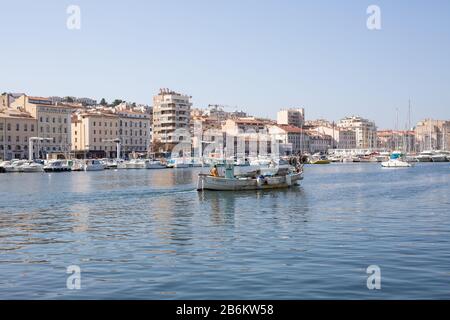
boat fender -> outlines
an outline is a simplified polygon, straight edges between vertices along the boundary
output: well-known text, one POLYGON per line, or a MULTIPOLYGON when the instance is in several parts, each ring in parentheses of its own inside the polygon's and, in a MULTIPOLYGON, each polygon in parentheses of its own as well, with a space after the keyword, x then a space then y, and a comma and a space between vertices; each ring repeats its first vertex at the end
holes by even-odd
POLYGON ((292 180, 290 175, 286 175, 286 182, 288 186, 291 186, 292 184, 292 180))
POLYGON ((263 176, 259 176, 257 179, 257 185, 258 187, 262 187, 262 184, 263 186, 265 180, 263 176))

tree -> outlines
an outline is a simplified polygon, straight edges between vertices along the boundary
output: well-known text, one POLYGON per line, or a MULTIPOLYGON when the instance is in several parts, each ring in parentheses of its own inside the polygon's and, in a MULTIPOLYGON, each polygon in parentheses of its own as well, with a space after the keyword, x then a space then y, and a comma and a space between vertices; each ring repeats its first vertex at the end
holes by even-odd
POLYGON ((100 105, 105 106, 107 106, 108 103, 107 102, 104 97, 103 99, 102 97, 100 104, 100 105))
POLYGON ((68 96, 69 97, 65 97, 64 100, 69 103, 73 103, 74 101, 74 99, 73 98, 68 96))
POLYGON ((113 108, 114 107, 122 103, 123 101, 119 99, 115 99, 112 104, 113 108))

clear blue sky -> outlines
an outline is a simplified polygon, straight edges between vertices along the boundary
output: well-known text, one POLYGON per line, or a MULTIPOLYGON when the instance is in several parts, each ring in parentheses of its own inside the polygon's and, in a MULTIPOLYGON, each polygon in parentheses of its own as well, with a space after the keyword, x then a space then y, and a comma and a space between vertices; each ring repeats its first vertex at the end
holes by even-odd
POLYGON ((150 104, 152 96, 163 86, 192 95, 195 106, 202 107, 210 103, 237 106, 256 115, 274 117, 278 108, 304 105, 309 119, 322 117, 337 120, 346 115, 359 114, 376 121, 380 128, 394 127, 396 108, 400 108, 400 122, 404 126, 409 97, 412 101, 414 121, 427 117, 450 119, 450 0, 418 1, 333 1, 245 1, 196 1, 131 1, 71 0, 9 1, 1 0, 0 37, 0 91, 24 92, 34 95, 85 96, 110 100, 117 98, 150 104), (366 27, 366 9, 372 3, 381 7, 382 31, 369 31, 366 27), (67 8, 71 3, 81 7, 81 31, 71 31, 66 28, 67 8))

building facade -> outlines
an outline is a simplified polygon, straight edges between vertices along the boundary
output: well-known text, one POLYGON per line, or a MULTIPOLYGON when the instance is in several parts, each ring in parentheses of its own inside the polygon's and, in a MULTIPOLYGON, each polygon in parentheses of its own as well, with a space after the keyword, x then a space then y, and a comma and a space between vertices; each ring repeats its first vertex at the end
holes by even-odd
POLYGON ((37 129, 36 136, 45 139, 42 143, 39 158, 44 158, 53 153, 65 154, 67 156, 71 149, 71 116, 73 109, 67 106, 60 106, 53 104, 52 100, 48 98, 26 96, 25 94, 11 102, 11 108, 28 112, 37 122, 37 129))
POLYGON ((444 120, 440 120, 426 119, 417 123, 415 129, 416 151, 435 150, 450 150, 450 121, 444 120))
POLYGON ((165 150, 171 150, 172 147, 181 142, 190 142, 189 132, 190 124, 190 110, 192 105, 190 96, 185 95, 166 89, 161 89, 159 94, 153 97, 153 140, 165 146, 165 150))
POLYGON ((305 122, 305 112, 304 108, 298 108, 296 109, 292 108, 290 109, 286 109, 280 110, 277 114, 277 124, 282 125, 288 125, 292 126, 299 127, 299 128, 303 126, 305 122))
POLYGON ((369 148, 377 148, 377 129, 375 123, 373 122, 358 116, 350 116, 352 117, 347 117, 339 121, 337 125, 338 127, 343 129, 348 130, 355 132, 356 148, 364 149, 369 148))
MULTIPOLYGON (((37 121, 29 113, 11 109, 0 109, 0 157, 2 160, 21 159, 27 159, 29 155, 29 138, 37 136, 37 121)), ((37 157, 39 148, 38 144, 32 146, 33 150, 33 158, 37 157)))
POLYGON ((405 152, 413 152, 415 149, 415 131, 405 131, 387 130, 383 130, 377 132, 378 149, 392 150, 390 151, 399 150, 405 152))

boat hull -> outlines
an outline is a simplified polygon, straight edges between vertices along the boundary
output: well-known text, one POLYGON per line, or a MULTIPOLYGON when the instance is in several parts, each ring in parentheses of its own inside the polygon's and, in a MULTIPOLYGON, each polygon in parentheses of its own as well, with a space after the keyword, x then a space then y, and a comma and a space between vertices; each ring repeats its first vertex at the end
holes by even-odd
POLYGON ((285 176, 266 177, 263 179, 248 178, 240 179, 230 179, 222 177, 215 177, 207 175, 199 175, 197 189, 199 191, 207 190, 218 191, 233 191, 256 190, 275 189, 288 188, 294 185, 299 181, 302 180, 302 173, 298 173, 285 176))

